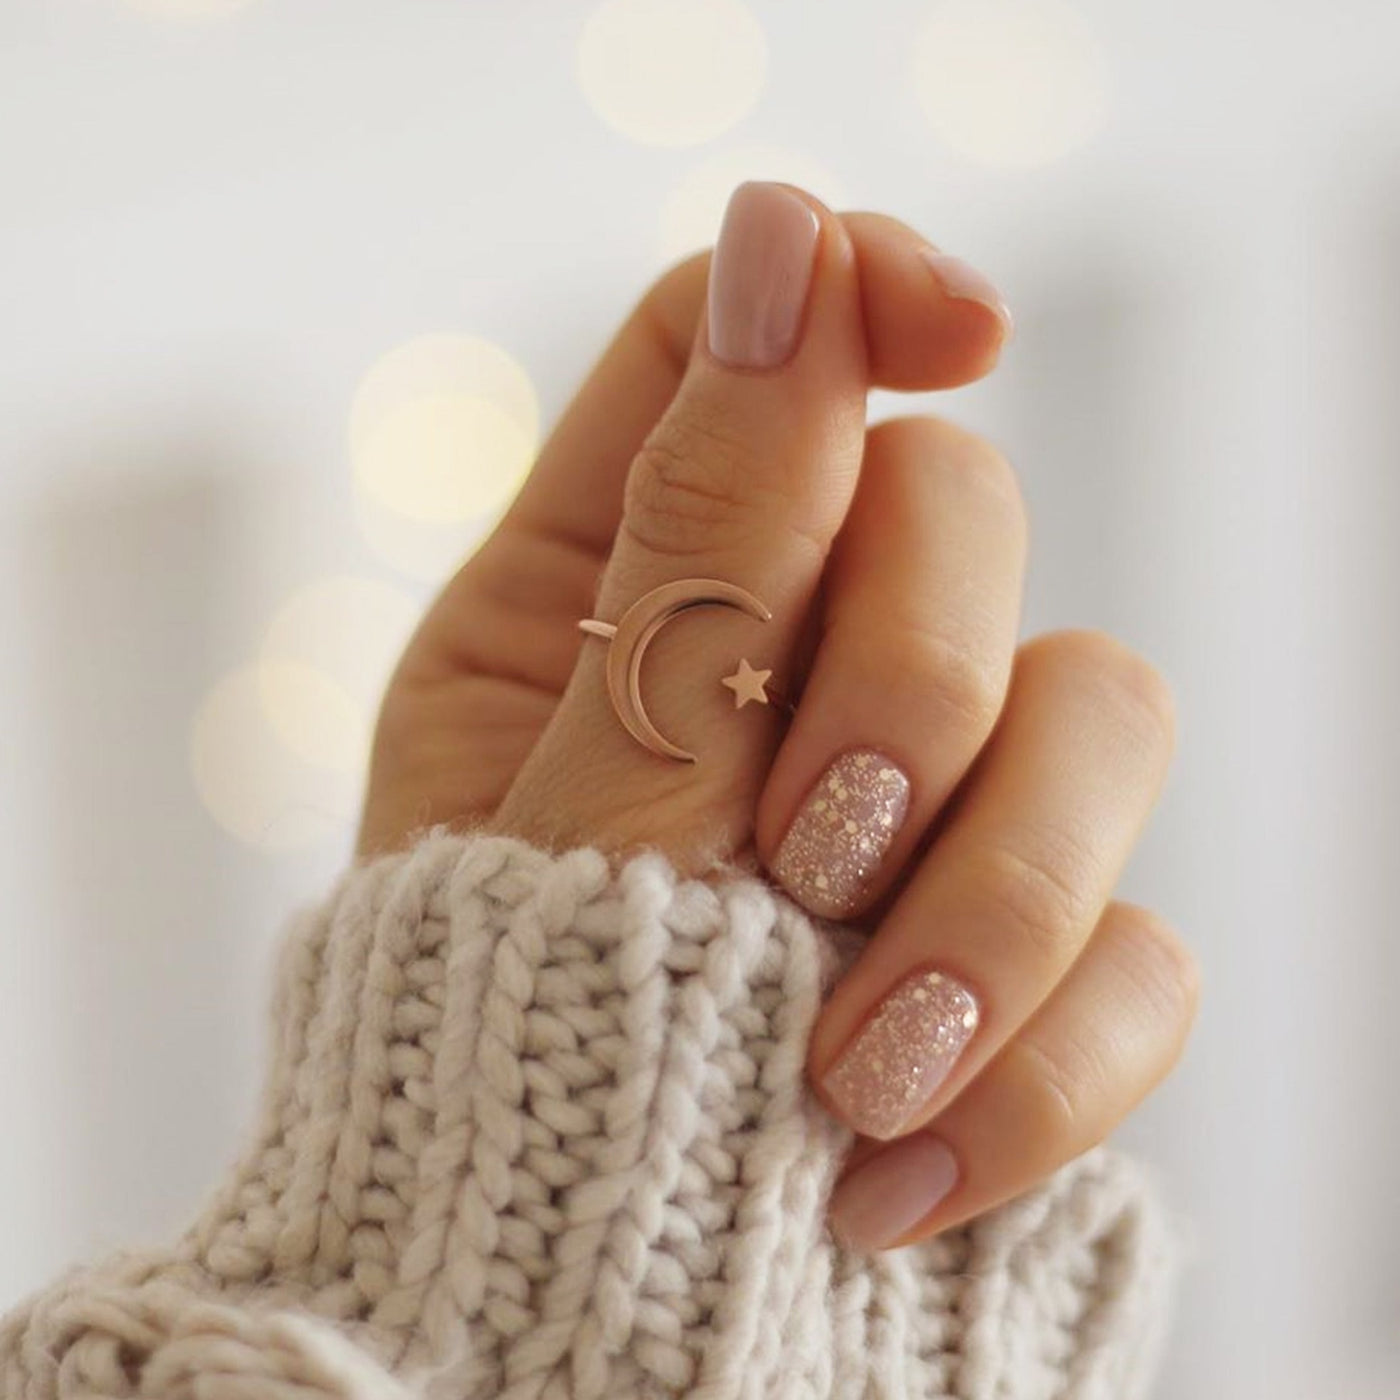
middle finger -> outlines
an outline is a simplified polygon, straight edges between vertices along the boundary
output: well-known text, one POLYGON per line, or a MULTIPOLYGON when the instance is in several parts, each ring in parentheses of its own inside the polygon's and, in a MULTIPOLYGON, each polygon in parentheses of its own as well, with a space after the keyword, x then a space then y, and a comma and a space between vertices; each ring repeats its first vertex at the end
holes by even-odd
POLYGON ((769 776, 758 811, 757 839, 773 874, 811 913, 849 919, 883 894, 988 737, 1004 699, 1016 643, 1026 548, 1026 519, 1014 472, 988 442, 941 419, 922 417, 891 420, 868 432, 858 488, 828 564, 819 644, 797 713, 769 776))

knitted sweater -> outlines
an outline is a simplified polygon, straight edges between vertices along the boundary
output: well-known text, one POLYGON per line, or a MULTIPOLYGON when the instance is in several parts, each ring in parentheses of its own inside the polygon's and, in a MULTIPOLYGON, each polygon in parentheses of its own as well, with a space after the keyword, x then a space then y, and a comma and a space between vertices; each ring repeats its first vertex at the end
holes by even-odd
POLYGON ((1116 1151, 1096 1147, 1026 1196, 916 1247, 868 1257, 842 1251, 824 1225, 826 1199, 849 1138, 804 1088, 804 1047, 823 994, 851 953, 850 936, 812 921, 758 878, 730 868, 707 880, 680 879, 659 855, 639 855, 614 868, 592 849, 552 855, 507 837, 432 833, 413 850, 352 869, 320 907, 294 920, 277 969, 272 1058, 255 1135, 241 1161, 177 1243, 75 1270, 0 1322, 0 1395, 5 1400, 138 1396, 182 1400, 487 1400, 1052 1400, 1132 1400, 1145 1395, 1162 1339, 1173 1261, 1170 1232, 1140 1170, 1116 1151))

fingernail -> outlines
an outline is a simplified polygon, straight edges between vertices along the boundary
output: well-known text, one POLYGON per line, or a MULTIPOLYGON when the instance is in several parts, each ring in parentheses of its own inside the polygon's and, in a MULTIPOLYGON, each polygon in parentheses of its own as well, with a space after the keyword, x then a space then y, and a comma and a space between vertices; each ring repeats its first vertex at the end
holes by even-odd
POLYGON ((893 1139, 942 1084, 978 1026, 979 1012, 975 997, 962 984, 940 972, 925 969, 908 976, 886 996, 872 1016, 822 1078, 822 1088, 841 1117, 858 1132, 877 1139, 893 1139))
POLYGON ((1003 338, 1009 340, 1014 332, 1014 323, 1009 307, 994 283, 984 274, 961 259, 932 249, 924 249, 922 254, 946 295, 952 298, 975 301, 991 310, 1002 324, 1003 338))
POLYGON ((708 337, 710 350, 717 359, 735 368, 770 369, 785 363, 795 349, 812 274, 820 226, 816 213, 794 193, 777 185, 751 182, 740 186, 730 199, 711 265, 708 290, 708 337))
POLYGON ((843 917, 856 909, 907 814, 910 784, 902 770, 878 753, 870 750, 852 750, 837 757, 808 795, 775 854, 770 870, 789 892, 810 911, 824 917, 843 917))
POLYGON ((829 1210, 831 1227, 839 1242, 849 1250, 865 1252, 886 1248, 922 1220, 955 1188, 959 1174, 956 1159, 947 1144, 935 1136, 919 1133, 902 1140, 879 1152, 839 1183, 832 1195, 829 1210))

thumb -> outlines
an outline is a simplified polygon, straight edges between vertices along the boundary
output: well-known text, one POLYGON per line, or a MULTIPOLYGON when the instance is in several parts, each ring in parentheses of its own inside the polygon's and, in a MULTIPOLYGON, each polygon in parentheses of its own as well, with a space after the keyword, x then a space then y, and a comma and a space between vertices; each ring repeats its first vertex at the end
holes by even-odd
POLYGON ((754 807, 785 718, 776 696, 794 694, 801 640, 828 551, 853 496, 862 456, 868 374, 855 255, 843 224, 815 199, 785 185, 741 185, 730 201, 710 270, 707 303, 688 368, 672 402, 629 467, 620 528, 598 592, 595 637, 581 636, 579 662, 557 710, 497 816, 502 824, 537 838, 618 847, 656 843, 684 866, 730 855, 750 841, 754 807), (771 683, 760 691, 749 672, 772 671, 771 683), (742 594, 696 582, 717 580, 742 594))

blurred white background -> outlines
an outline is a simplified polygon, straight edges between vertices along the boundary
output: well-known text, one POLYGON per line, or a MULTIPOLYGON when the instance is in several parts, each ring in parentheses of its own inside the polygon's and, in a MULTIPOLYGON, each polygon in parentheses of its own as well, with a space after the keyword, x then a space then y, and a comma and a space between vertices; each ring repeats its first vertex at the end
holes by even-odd
POLYGON ((1018 315, 1018 336, 993 381, 939 404, 1004 445, 1022 472, 1036 527, 1026 626, 1106 625, 1153 658, 1175 683, 1181 711, 1180 764, 1124 893, 1163 910, 1199 948, 1207 984, 1201 1023, 1182 1069, 1120 1136, 1151 1159, 1196 1238, 1161 1400, 1372 1400, 1400 1396, 1400 1121, 1396 1109, 1400 951, 1387 894, 1397 857, 1400 451, 1400 12, 1387 3, 836 0, 513 0, 0 0, 0 730, 3 740, 0 961, 0 1306, 91 1251, 167 1232, 188 1216, 239 1143, 259 1075, 268 953, 290 907, 313 897, 346 859, 374 696, 418 607, 511 491, 539 437, 628 303, 673 256, 710 240, 728 188, 747 175, 792 178, 832 201, 893 211, 995 276, 1018 315))

